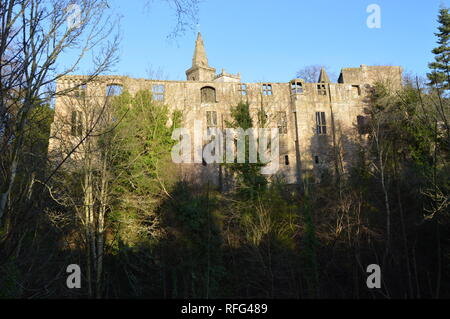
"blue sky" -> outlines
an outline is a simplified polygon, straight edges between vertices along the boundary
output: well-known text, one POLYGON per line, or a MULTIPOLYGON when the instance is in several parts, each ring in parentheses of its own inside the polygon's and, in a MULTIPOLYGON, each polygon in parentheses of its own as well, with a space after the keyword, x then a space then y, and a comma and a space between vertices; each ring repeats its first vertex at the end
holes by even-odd
MULTIPOLYGON (((440 3, 449 5, 450 1, 430 0, 423 1, 389 0, 323 0, 319 1, 303 0, 203 0, 200 6, 200 26, 210 64, 219 71, 223 68, 228 72, 241 74, 243 82, 269 81, 274 82, 286 82, 295 77, 296 70, 311 64, 327 65, 337 75, 342 67, 355 67, 361 64, 373 65, 377 64, 400 65, 407 71, 423 76, 427 71, 427 65, 433 58, 431 51, 436 45, 436 21, 440 3), (369 29, 365 23, 369 14, 365 9, 373 2, 381 7, 381 29, 369 29)), ((185 70, 190 68, 196 34, 195 29, 173 40, 167 38, 176 23, 174 12, 164 0, 151 0, 149 6, 145 7, 145 0, 111 0, 111 8, 121 16, 121 32, 120 61, 116 66, 113 73, 135 77, 148 77, 148 69, 161 70, 169 80, 185 80, 185 70)))

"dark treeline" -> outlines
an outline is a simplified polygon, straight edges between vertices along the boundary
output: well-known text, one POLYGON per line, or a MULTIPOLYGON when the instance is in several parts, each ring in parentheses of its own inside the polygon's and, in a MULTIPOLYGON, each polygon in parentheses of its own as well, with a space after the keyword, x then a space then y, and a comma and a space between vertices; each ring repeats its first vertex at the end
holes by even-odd
MULTIPOLYGON (((223 164, 222 169, 234 177, 233 187, 226 191, 212 185, 192 185, 179 178, 177 165, 171 162, 170 153, 173 146, 172 131, 182 124, 182 113, 169 113, 169 107, 154 102, 150 92, 142 91, 133 96, 125 91, 119 96, 93 100, 79 91, 63 93, 73 97, 85 125, 75 129, 72 140, 62 144, 55 154, 49 154, 50 125, 59 123, 47 101, 34 96, 25 83, 6 83, 2 77, 1 96, 2 102, 0 135, 1 195, 5 200, 0 217, 0 297, 5 298, 450 298, 450 230, 449 226, 450 156, 449 96, 450 80, 449 54, 450 18, 447 9, 442 9, 439 18, 439 47, 434 50, 436 61, 430 64, 429 84, 417 78, 407 77, 402 88, 394 90, 387 81, 369 87, 365 113, 353 131, 354 139, 342 133, 337 140, 329 142, 329 161, 319 171, 303 173, 300 185, 286 185, 282 179, 268 178, 260 174, 261 164, 223 164), (367 265, 378 264, 382 271, 381 289, 367 289, 367 265), (82 272, 81 289, 68 289, 66 268, 72 264, 80 265, 82 272), (344 152, 344 144, 351 147, 355 154, 350 161, 344 152)), ((233 107, 231 126, 245 128, 264 125, 264 116, 253 123, 247 103, 233 107)), ((5 49, 2 53, 2 67, 12 64, 5 62, 9 52, 5 49)), ((337 127, 331 127, 332 133, 339 133, 337 127)))

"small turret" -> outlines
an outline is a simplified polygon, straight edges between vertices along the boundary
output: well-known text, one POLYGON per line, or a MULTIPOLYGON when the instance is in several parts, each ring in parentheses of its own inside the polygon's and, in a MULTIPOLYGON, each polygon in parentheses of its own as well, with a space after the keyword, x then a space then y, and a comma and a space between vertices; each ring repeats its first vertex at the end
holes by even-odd
POLYGON ((215 78, 215 74, 216 70, 213 68, 209 67, 209 65, 203 40, 200 31, 197 37, 195 49, 194 54, 192 61, 192 67, 186 71, 187 79, 189 81, 211 81, 215 78))
POLYGON ((319 76, 318 83, 329 83, 331 82, 325 70, 326 69, 322 67, 321 71, 319 76))

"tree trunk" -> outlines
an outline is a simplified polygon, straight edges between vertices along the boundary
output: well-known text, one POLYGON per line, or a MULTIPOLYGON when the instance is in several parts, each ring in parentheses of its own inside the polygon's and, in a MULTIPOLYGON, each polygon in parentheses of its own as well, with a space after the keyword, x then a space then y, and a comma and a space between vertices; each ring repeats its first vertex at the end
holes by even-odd
POLYGON ((17 156, 14 156, 9 172, 9 177, 6 183, 5 188, 2 192, 0 196, 0 228, 2 225, 2 220, 6 210, 8 198, 15 180, 16 174, 17 172, 18 160, 17 156))

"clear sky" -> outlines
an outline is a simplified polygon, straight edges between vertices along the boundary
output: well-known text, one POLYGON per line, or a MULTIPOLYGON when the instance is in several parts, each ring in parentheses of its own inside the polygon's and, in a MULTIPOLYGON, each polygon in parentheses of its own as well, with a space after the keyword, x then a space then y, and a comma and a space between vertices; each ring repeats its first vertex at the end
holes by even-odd
MULTIPOLYGON (((436 45, 436 21, 440 3, 448 5, 450 1, 432 0, 421 1, 417 0, 320 0, 203 0, 200 6, 199 28, 202 33, 210 65, 219 71, 223 68, 230 73, 240 72, 243 82, 269 81, 274 82, 286 82, 295 77, 296 71, 304 66, 315 64, 327 65, 337 75, 342 67, 356 67, 361 64, 374 65, 400 65, 407 71, 422 75, 427 72, 427 65, 433 58, 431 51, 436 45), (371 29, 367 27, 367 7, 371 4, 378 4, 381 9, 381 29, 371 29)), ((135 77, 148 77, 148 69, 162 70, 166 78, 172 80, 185 80, 185 71, 190 67, 196 35, 195 29, 170 41, 167 37, 176 24, 174 12, 164 0, 150 0, 150 6, 145 6, 145 0, 111 0, 111 7, 122 16, 121 22, 122 38, 120 50, 120 60, 113 73, 135 77)))

